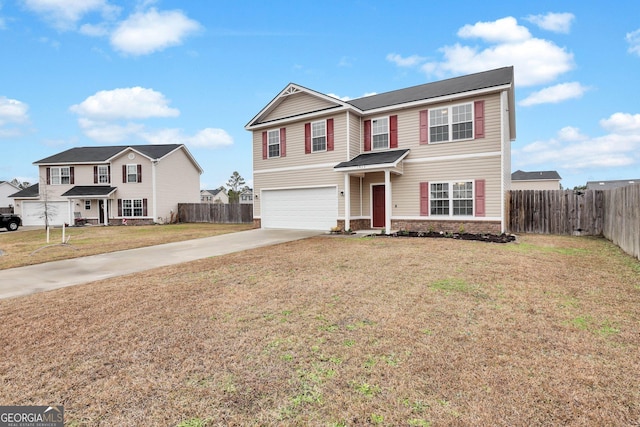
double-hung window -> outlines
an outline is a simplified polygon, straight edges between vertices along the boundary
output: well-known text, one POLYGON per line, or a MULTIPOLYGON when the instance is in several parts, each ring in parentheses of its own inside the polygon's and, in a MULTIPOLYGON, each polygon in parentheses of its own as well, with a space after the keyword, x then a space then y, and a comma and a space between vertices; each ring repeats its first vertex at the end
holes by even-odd
POLYGON ((448 107, 429 109, 429 138, 430 142, 446 142, 473 138, 473 103, 467 103, 448 107))
POLYGON ((71 184, 71 178, 70 167, 50 167, 50 182, 52 185, 56 185, 71 184))
POLYGON ((383 117, 385 118, 371 119, 371 125, 372 147, 375 151, 375 149, 385 149, 389 148, 389 121, 388 117, 383 117))
POLYGON ((326 127, 326 123, 323 119, 323 121, 314 122, 311 124, 312 136, 312 152, 326 151, 327 149, 326 127))
POLYGON ((98 183, 108 183, 110 182, 109 171, 109 167, 106 165, 101 165, 103 166, 98 166, 97 170, 98 176, 98 183))
POLYGON ((473 181, 465 181, 463 182, 452 182, 430 183, 430 196, 429 200, 430 206, 430 215, 453 216, 473 216, 473 181))
POLYGON ((267 136, 268 152, 268 157, 271 158, 276 157, 280 157, 280 130, 272 130, 268 132, 267 136))
POLYGON ((127 164, 126 167, 126 182, 129 183, 135 183, 139 181, 138 178, 138 168, 136 164, 127 164))
POLYGON ((139 217, 143 216, 143 199, 122 199, 122 216, 127 217, 139 217))

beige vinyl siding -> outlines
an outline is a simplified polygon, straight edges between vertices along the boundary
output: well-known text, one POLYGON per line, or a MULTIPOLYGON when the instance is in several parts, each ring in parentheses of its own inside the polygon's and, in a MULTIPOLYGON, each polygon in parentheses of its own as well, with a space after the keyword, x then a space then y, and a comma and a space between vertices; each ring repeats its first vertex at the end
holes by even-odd
POLYGON ((337 106, 337 104, 305 93, 298 93, 284 97, 283 101, 265 116, 260 118, 260 122, 264 122, 289 117, 306 113, 318 111, 337 106))
MULTIPOLYGON (((501 160, 499 156, 470 159, 419 163, 404 163, 404 175, 391 177, 393 188, 392 196, 393 216, 397 217, 410 216, 414 217, 420 215, 420 199, 419 182, 462 181, 471 181, 479 179, 485 179, 485 217, 501 217, 501 160)), ((383 176, 378 182, 384 182, 383 176)))
POLYGON ((276 127, 253 132, 253 147, 254 171, 258 171, 266 169, 306 166, 329 163, 336 164, 345 160, 346 154, 346 114, 339 114, 335 116, 326 116, 311 120, 291 123, 284 126, 276 127), (315 152, 307 154, 305 152, 305 123, 334 118, 334 151, 315 152), (262 159, 262 132, 279 129, 283 127, 286 128, 286 156, 266 159, 262 159))
MULTIPOLYGON (((123 154, 112 161, 111 170, 111 185, 118 188, 114 198, 121 199, 148 199, 148 216, 152 215, 152 173, 150 160, 146 157, 136 153, 134 159, 129 159, 127 155, 131 152, 126 150, 123 154), (142 178, 142 182, 136 183, 123 183, 123 175, 122 166, 130 164, 142 164, 141 172, 142 178)), ((114 207, 115 209, 113 215, 117 217, 117 201, 114 207)))
MULTIPOLYGON (((359 217, 364 214, 364 209, 361 203, 361 181, 359 177, 351 176, 350 179, 350 199, 351 203, 350 210, 350 215, 353 217, 359 217)), ((339 213, 339 216, 342 216, 344 211, 339 213)), ((340 174, 341 176, 344 174, 340 174)))
MULTIPOLYGON (((503 184, 504 182, 503 190, 506 194, 511 188, 511 152, 510 127, 508 105, 508 94, 505 90, 501 95, 502 103, 501 111, 503 124, 503 149, 504 153, 503 160, 503 184)), ((505 212, 505 217, 507 216, 507 212, 505 212)))
MULTIPOLYGON (((197 169, 184 150, 180 149, 159 161, 156 167, 156 190, 157 196, 155 221, 166 222, 170 219, 172 210, 176 214, 178 203, 200 203, 200 175, 197 169)), ((153 206, 149 196, 149 216, 153 214, 152 210, 153 206)))
POLYGON ((362 153, 362 145, 361 141, 363 141, 362 132, 362 122, 359 116, 349 112, 349 126, 350 132, 348 144, 349 150, 346 160, 350 160, 362 153))

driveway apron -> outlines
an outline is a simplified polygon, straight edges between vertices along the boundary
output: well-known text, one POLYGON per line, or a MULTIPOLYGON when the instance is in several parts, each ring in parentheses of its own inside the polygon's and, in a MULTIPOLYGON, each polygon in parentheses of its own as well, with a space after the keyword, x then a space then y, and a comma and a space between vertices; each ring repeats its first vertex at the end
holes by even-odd
POLYGON ((128 250, 90 256, 4 270, 0 270, 0 299, 15 297, 125 275, 165 266, 171 265, 287 242, 303 239, 322 234, 322 231, 296 230, 255 229, 235 233, 128 250))

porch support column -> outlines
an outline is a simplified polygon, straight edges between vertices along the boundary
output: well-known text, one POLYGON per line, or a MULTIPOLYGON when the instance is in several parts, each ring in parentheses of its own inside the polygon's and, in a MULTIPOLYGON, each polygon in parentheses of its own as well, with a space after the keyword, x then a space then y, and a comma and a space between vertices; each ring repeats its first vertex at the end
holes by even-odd
POLYGON ((345 173, 344 178, 344 227, 345 231, 350 229, 350 175, 347 173, 345 173))
POLYGON ((392 191, 390 179, 390 172, 387 168, 384 173, 385 175, 385 232, 389 235, 391 232, 391 225, 392 203, 392 191))
POLYGON ((107 203, 108 205, 108 199, 104 198, 106 199, 103 199, 103 216, 104 220, 103 225, 107 226, 108 224, 109 219, 107 214, 108 210, 107 203))

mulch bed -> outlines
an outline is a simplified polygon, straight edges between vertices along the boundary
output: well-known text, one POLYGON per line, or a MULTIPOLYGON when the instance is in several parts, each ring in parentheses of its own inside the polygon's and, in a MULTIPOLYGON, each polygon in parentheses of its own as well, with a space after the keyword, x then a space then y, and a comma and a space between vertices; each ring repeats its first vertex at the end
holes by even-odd
POLYGON ((493 234, 487 234, 481 233, 477 234, 469 233, 457 233, 437 232, 429 231, 431 232, 408 231, 399 231, 399 232, 388 235, 392 237, 409 237, 432 238, 449 238, 463 240, 469 240, 496 243, 508 243, 516 240, 516 236, 511 234, 506 234, 504 233, 499 235, 493 234))

